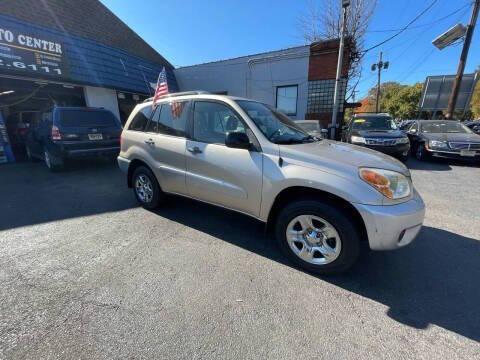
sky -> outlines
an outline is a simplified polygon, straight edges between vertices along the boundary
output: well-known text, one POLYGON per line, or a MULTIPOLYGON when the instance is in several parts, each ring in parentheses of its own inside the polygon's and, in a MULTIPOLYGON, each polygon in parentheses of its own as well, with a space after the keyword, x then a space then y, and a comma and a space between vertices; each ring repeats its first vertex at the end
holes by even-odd
MULTIPOLYGON (((179 0, 100 0, 114 13, 176 67, 252 54, 305 44, 298 19, 308 12, 309 1, 315 1, 320 4, 322 0, 179 0)), ((389 69, 382 72, 382 81, 396 81, 407 84, 424 81, 427 75, 455 74, 462 46, 453 46, 440 51, 431 44, 432 40, 458 22, 467 23, 471 13, 471 0, 437 0, 431 8, 405 31, 392 40, 366 54, 362 63, 362 75, 358 87, 357 100, 363 98, 376 83, 376 74, 370 70, 370 65, 378 60, 379 52, 383 51, 383 59, 391 62, 389 69)), ((434 0, 379 0, 365 37, 365 49, 381 42, 398 31, 391 30, 401 29, 431 4, 434 0)), ((480 25, 473 37, 465 72, 471 72, 480 65, 480 25)))

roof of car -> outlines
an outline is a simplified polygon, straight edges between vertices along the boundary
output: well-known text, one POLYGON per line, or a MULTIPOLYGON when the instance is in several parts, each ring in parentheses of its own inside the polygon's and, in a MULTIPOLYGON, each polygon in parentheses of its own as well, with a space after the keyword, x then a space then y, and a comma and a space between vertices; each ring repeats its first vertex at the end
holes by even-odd
MULTIPOLYGON (((172 100, 193 99, 206 99, 223 100, 227 99, 232 100, 242 100, 255 101, 255 100, 234 96, 224 95, 212 94, 207 92, 193 91, 192 92, 178 93, 174 93, 163 97, 159 99, 159 102, 172 100)), ((153 99, 150 98, 146 100, 145 99, 144 103, 152 103, 153 99)))

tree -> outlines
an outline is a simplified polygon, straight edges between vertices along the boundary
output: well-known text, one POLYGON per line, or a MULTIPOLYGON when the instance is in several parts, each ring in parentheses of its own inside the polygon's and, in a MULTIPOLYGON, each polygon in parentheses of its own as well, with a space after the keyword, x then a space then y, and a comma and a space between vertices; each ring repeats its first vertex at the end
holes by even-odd
MULTIPOLYGON (((420 83, 413 85, 403 85, 397 82, 386 82, 381 85, 381 94, 379 110, 382 112, 387 112, 395 118, 402 119, 416 118, 417 114, 420 99, 423 85, 420 83)), ((362 107, 361 111, 374 111, 376 98, 376 87, 374 87, 369 90, 368 95, 362 102, 362 107)))
MULTIPOLYGON (((337 0, 309 0, 307 7, 307 12, 299 18, 299 24, 300 30, 304 39, 307 43, 336 39, 340 38, 342 16, 341 1, 337 0)), ((346 36, 351 39, 351 43, 356 49, 350 49, 350 65, 348 77, 349 82, 347 92, 351 95, 361 74, 361 58, 359 55, 363 47, 363 40, 377 3, 377 0, 351 0, 347 15, 346 32, 346 36)))
MULTIPOLYGON (((472 97, 471 102, 471 111, 474 119, 479 119, 480 117, 480 81, 477 81, 472 97)), ((480 72, 480 67, 478 67, 477 72, 480 72)))

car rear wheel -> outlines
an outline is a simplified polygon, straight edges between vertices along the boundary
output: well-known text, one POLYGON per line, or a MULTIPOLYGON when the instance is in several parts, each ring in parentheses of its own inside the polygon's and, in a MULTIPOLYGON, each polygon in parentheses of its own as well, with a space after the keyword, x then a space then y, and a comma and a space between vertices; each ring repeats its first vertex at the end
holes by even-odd
POLYGON ((29 146, 26 146, 25 148, 27 159, 32 162, 37 162, 38 160, 32 153, 29 146))
POLYGON ((49 170, 53 172, 58 171, 62 169, 64 164, 63 159, 60 158, 52 154, 49 150, 45 149, 44 150, 44 160, 45 164, 49 170))
POLYGON ((145 208, 151 210, 157 208, 164 199, 165 195, 161 189, 156 178, 152 172, 147 168, 143 166, 139 166, 134 172, 132 178, 133 190, 136 198, 139 203, 145 208))
POLYGON ((280 248, 293 263, 311 272, 322 274, 332 274, 341 273, 349 269, 354 263, 358 257, 360 249, 360 238, 358 230, 353 222, 343 213, 332 205, 318 201, 305 200, 291 203, 280 212, 276 226, 276 235, 280 248))

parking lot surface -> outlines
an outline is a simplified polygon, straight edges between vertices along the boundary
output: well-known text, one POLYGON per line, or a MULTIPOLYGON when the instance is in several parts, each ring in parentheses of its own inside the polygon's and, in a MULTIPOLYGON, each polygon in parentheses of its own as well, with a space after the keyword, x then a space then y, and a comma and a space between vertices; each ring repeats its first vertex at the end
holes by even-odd
POLYGON ((123 175, 114 164, 105 162, 78 163, 57 174, 49 173, 41 163, 2 166, 0 170, 0 359, 59 358, 245 359, 300 359, 423 358, 427 359, 480 358, 480 215, 479 167, 440 162, 421 163, 411 160, 409 164, 417 188, 424 198, 427 208, 425 225, 418 239, 408 247, 394 252, 363 252, 358 264, 346 275, 331 277, 314 276, 294 268, 282 257, 271 238, 264 233, 262 224, 248 217, 181 198, 171 198, 169 205, 151 213, 138 207, 123 175))

